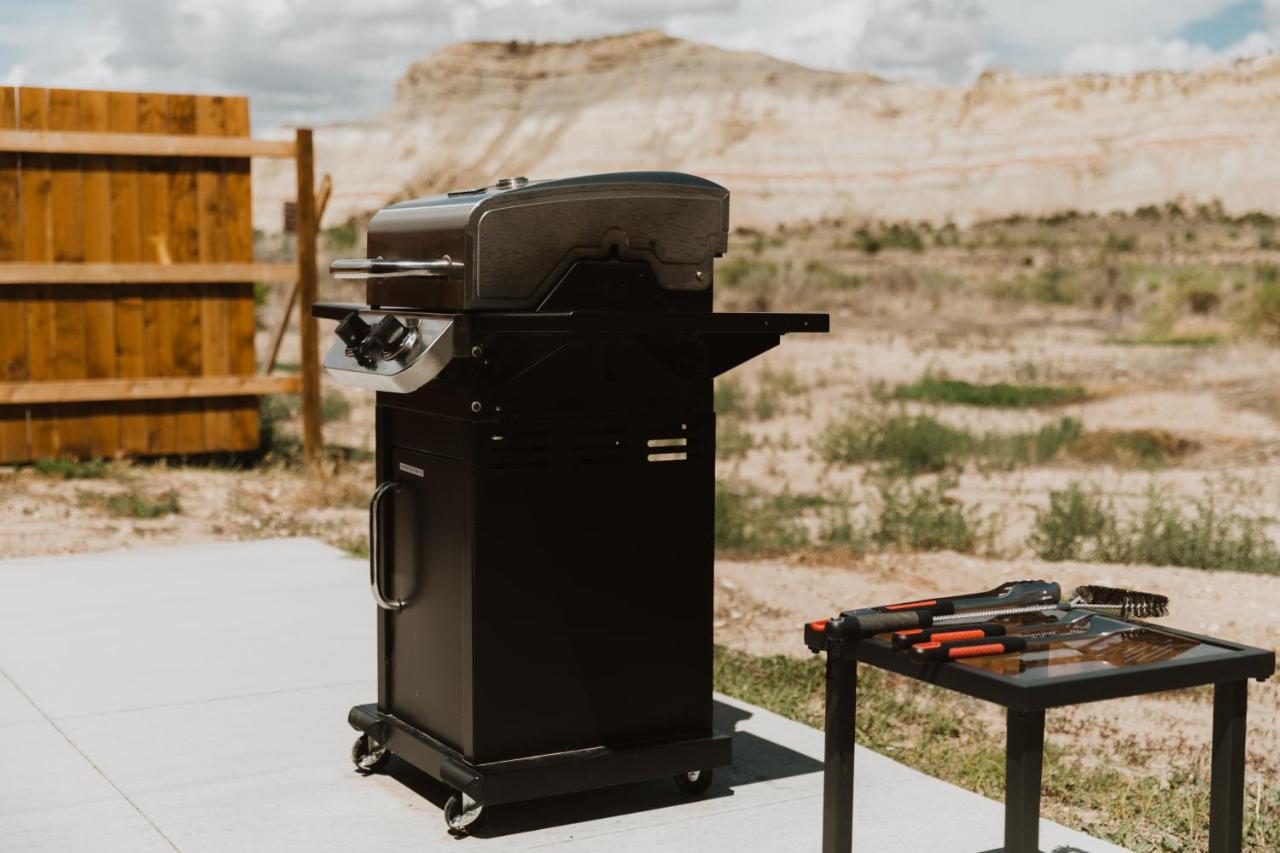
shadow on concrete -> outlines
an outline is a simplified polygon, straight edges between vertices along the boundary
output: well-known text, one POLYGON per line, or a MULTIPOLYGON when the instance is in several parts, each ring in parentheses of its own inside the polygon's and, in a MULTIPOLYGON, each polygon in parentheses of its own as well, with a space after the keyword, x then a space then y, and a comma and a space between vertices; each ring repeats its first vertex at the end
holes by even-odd
MULTIPOLYGON (((1091 851, 1069 845, 1064 845, 1053 848, 1049 853, 1091 853, 1091 851)), ((1004 853, 1004 847, 985 851, 981 853, 1004 853)))
MULTIPOLYGON (((471 834, 481 838, 502 836, 675 806, 688 801, 669 778, 497 806, 487 812, 471 834)), ((715 701, 713 711, 713 724, 718 731, 733 735, 734 766, 717 769, 714 782, 702 799, 733 797, 733 788, 758 782, 817 772, 823 767, 820 761, 751 733, 737 731, 738 725, 751 716, 749 712, 715 701)), ((386 773, 442 810, 453 790, 394 755, 386 773)))

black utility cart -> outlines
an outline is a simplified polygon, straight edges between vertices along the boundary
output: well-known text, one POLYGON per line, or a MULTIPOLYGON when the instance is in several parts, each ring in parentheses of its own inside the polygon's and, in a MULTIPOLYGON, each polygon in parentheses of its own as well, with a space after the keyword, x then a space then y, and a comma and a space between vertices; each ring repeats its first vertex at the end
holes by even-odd
POLYGON ((731 739, 712 730, 712 653, 715 424, 712 379, 778 344, 782 333, 827 331, 826 314, 723 314, 712 311, 713 262, 728 246, 728 192, 710 181, 673 173, 626 173, 541 182, 512 177, 487 186, 395 205, 375 215, 369 227, 368 258, 334 262, 336 276, 365 280, 365 304, 317 304, 315 314, 340 321, 325 366, 340 382, 376 391, 377 487, 370 506, 371 588, 377 604, 378 702, 352 708, 348 720, 360 733, 352 755, 359 769, 374 771, 393 753, 454 789, 445 811, 450 828, 465 831, 486 806, 666 776, 693 795, 708 788, 713 768, 731 763, 731 739))
POLYGON ((852 848, 856 666, 860 662, 1001 705, 1007 709, 1006 793, 1004 853, 1037 853, 1045 718, 1046 709, 1210 684, 1214 685, 1211 799, 1209 821, 1209 853, 1239 853, 1242 839, 1247 687, 1248 679, 1267 680, 1275 670, 1274 652, 1139 622, 1126 624, 1137 628, 1097 639, 1063 640, 1043 649, 930 664, 917 663, 882 636, 860 641, 827 636, 822 622, 805 625, 805 641, 812 650, 827 652, 826 736, 823 823, 823 853, 848 853, 852 848))

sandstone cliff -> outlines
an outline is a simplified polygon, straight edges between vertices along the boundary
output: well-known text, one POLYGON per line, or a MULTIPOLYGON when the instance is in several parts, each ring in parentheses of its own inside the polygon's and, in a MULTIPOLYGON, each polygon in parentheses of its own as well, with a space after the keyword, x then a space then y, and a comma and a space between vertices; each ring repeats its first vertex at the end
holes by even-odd
MULTIPOLYGON (((649 32, 564 44, 466 43, 449 46, 411 66, 398 84, 394 108, 374 120, 317 129, 318 170, 332 172, 336 189, 325 224, 361 215, 397 198, 486 183, 505 174, 544 177, 627 169, 675 169, 707 176, 732 189, 734 224, 759 226, 829 215, 964 221, 1019 212, 1128 209, 1181 196, 1194 201, 1221 200, 1228 211, 1280 210, 1280 57, 1189 73, 1152 72, 1129 76, 1029 77, 990 72, 968 87, 951 88, 883 80, 868 74, 816 71, 754 53, 728 51, 649 32)), ((283 164, 264 163, 256 170, 258 227, 278 230, 280 200, 289 194, 291 175, 283 164)))

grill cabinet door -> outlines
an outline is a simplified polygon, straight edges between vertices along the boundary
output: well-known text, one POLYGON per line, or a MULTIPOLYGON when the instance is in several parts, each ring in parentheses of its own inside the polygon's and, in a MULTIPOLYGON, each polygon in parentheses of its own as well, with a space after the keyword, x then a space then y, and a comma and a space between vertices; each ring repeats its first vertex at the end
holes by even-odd
POLYGON ((457 749, 462 749, 466 734, 470 683, 466 609, 468 575, 464 519, 465 496, 461 462, 456 460, 396 449, 392 457, 392 473, 400 485, 395 497, 386 544, 388 595, 408 602, 400 611, 385 614, 389 658, 389 711, 457 749))

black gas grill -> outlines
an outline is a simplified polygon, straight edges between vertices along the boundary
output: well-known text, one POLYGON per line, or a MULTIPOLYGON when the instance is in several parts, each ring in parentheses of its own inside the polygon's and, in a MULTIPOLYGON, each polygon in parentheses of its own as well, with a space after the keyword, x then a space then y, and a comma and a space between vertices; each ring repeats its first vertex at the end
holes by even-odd
POLYGON ((371 503, 371 586, 378 607, 378 703, 352 708, 349 722, 362 733, 352 754, 360 770, 375 770, 392 752, 457 790, 445 811, 451 828, 466 829, 483 806, 671 775, 692 794, 706 789, 713 768, 731 763, 731 741, 711 728, 715 421, 711 379, 776 345, 784 332, 826 332, 829 318, 818 314, 728 314, 712 312, 713 261, 727 249, 728 191, 709 181, 677 173, 623 173, 550 181, 505 179, 491 186, 393 205, 369 223, 368 258, 333 263, 336 276, 366 280, 366 305, 317 304, 315 315, 338 320, 338 337, 324 364, 343 383, 376 391, 377 487, 371 503))

